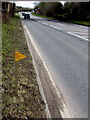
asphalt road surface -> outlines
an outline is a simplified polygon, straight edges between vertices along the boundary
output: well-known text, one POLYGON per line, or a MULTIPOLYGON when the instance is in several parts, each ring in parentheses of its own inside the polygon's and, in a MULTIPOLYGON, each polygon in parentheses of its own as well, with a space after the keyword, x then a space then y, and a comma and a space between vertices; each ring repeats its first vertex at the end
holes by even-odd
MULTIPOLYGON (((67 30, 63 30, 64 28, 65 27, 61 27, 60 30, 55 29, 51 26, 46 25, 41 23, 42 22, 45 20, 45 21, 49 21, 45 19, 41 19, 33 17, 33 19, 29 20, 24 20, 24 23, 32 36, 33 40, 33 41, 37 47, 38 50, 47 66, 48 69, 51 74, 54 81, 61 93, 63 94, 65 102, 72 117, 73 118, 88 118, 88 41, 86 40, 84 40, 88 37, 86 32, 85 37, 85 39, 83 39, 79 37, 68 34, 67 30)), ((82 27, 78 25, 78 29, 74 24, 74 28, 77 28, 77 30, 82 30, 83 31, 87 29, 87 27, 86 26, 84 30, 84 26, 82 27)), ((65 26, 69 29, 70 31, 70 29, 69 25, 73 27, 73 24, 68 24, 67 22, 67 27, 65 23, 65 26)), ((62 24, 62 22, 57 24, 60 25, 58 24, 62 24)), ((63 25, 61 26, 64 26, 64 22, 63 25)), ((55 20, 54 23, 55 25, 55 20)))

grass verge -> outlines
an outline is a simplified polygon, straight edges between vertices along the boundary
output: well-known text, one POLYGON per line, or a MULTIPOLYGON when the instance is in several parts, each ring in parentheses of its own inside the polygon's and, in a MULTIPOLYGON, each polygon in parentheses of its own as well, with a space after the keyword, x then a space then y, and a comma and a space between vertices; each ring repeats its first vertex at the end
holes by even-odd
POLYGON ((21 23, 21 20, 18 18, 11 18, 7 24, 3 23, 2 28, 2 41, 3 47, 2 45, 3 50, 2 57, 2 71, 3 69, 2 81, 3 85, 2 86, 3 91, 2 96, 3 103, 2 104, 2 113, 3 119, 11 119, 15 118, 15 119, 19 118, 21 120, 21 119, 40 118, 45 118, 45 105, 40 94, 36 79, 36 76, 32 61, 32 58, 27 46, 26 38, 25 37, 21 23), (27 57, 17 62, 18 66, 18 96, 15 95, 15 61, 14 63, 15 55, 15 50, 19 50, 17 51, 19 52, 27 56, 27 57))
POLYGON ((49 17, 38 14, 33 12, 32 14, 36 16, 45 18, 50 19, 55 19, 53 17, 49 17))
POLYGON ((90 26, 90 22, 84 21, 80 21, 70 20, 66 20, 66 22, 77 24, 86 26, 90 26))
MULTIPOLYGON (((79 25, 90 26, 90 22, 89 21, 76 21, 76 20, 68 20, 64 18, 63 20, 61 20, 61 21, 64 21, 64 22, 69 22, 69 23, 79 24, 79 25)), ((47 18, 47 19, 54 19, 55 20, 55 18, 52 17, 47 17, 42 15, 39 15, 40 14, 32 13, 34 15, 39 17, 47 18)), ((60 21, 60 20, 59 21, 60 21)))

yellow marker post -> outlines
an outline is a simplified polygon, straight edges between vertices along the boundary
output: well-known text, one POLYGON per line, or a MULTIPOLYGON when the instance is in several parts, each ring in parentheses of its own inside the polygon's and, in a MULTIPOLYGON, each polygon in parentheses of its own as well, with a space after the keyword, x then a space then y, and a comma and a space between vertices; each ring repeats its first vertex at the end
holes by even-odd
POLYGON ((21 60, 22 59, 26 57, 26 56, 16 51, 15 54, 15 61, 21 60))
POLYGON ((15 52, 15 81, 16 79, 15 84, 15 93, 18 97, 18 65, 17 61, 22 59, 26 57, 26 56, 16 51, 15 52))

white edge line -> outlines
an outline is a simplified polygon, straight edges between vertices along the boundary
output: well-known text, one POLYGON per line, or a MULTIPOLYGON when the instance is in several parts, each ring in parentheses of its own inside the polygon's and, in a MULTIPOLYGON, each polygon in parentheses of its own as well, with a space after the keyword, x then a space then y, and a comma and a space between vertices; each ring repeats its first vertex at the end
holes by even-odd
POLYGON ((87 41, 90 41, 88 39, 75 34, 71 32, 67 32, 68 34, 81 38, 87 41))
MULTIPOLYGON (((27 33, 30 38, 30 39, 36 51, 36 50, 40 58, 41 58, 42 61, 44 66, 44 65, 49 75, 50 79, 56 90, 58 97, 61 97, 60 92, 58 90, 53 80, 52 77, 41 55, 40 54, 34 42, 33 42, 33 39, 29 31, 28 30, 27 28, 26 25, 24 25, 25 30, 26 29, 27 33)), ((60 112, 63 118, 71 118, 71 116, 65 104, 65 102, 63 101, 64 109, 63 112, 60 110, 60 112)), ((48 105, 46 104, 48 109, 48 105)), ((50 113, 49 114, 50 115, 50 113)), ((41 84, 41 83, 40 83, 41 84)), ((45 100, 46 101, 46 100, 45 100)), ((47 102, 46 103, 47 103, 47 102)), ((51 117, 50 118, 51 118, 51 117)))
MULTIPOLYGON (((41 94, 46 106, 45 112, 46 111, 47 120, 48 118, 50 119, 51 118, 50 112, 48 107, 48 105, 44 94, 43 88, 42 88, 41 81, 40 81, 39 75, 36 67, 35 61, 33 57, 33 55, 30 46, 29 46, 29 43, 28 40, 27 40, 28 46, 30 51, 33 59, 33 64, 34 64, 34 67, 37 75, 37 81, 39 85, 39 87, 41 94)), ((27 30, 25 25, 23 24, 23 21, 22 21, 22 24, 24 29, 24 31, 26 38, 27 39, 27 36, 25 32, 25 29, 27 30)), ((27 31, 27 34, 29 35, 28 33, 28 31, 27 31)), ((30 37, 30 36, 29 36, 30 37)), ((30 38, 31 39, 31 38, 30 38)))

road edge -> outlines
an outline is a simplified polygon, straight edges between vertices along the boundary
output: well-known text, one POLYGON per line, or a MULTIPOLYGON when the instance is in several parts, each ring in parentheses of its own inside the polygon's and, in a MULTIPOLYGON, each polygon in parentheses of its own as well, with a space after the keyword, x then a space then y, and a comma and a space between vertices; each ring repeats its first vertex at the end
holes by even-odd
POLYGON ((28 40, 26 32, 23 21, 22 19, 21 21, 23 28, 26 39, 29 50, 31 54, 34 67, 36 72, 38 85, 39 87, 40 92, 43 99, 45 103, 46 107, 45 111, 46 113, 47 118, 51 118, 50 112, 48 106, 44 93, 41 83, 40 78, 38 74, 37 68, 36 67, 35 60, 34 60, 32 52, 30 47, 28 43, 28 40))
MULTIPOLYGON (((55 84, 51 75, 42 57, 38 51, 35 45, 32 41, 31 38, 32 38, 29 33, 27 28, 24 24, 23 20, 22 19, 22 24, 24 31, 26 37, 27 43, 28 44, 27 36, 28 34, 29 38, 30 38, 32 45, 33 43, 33 46, 37 52, 42 61, 43 64, 46 70, 49 75, 51 81, 53 85, 54 86, 58 96, 61 97, 61 96, 60 92, 55 84), (26 36, 26 31, 27 33, 27 34, 26 36)), ((48 100, 46 100, 44 92, 42 86, 38 72, 36 67, 35 60, 34 60, 32 52, 29 45, 28 46, 30 51, 33 59, 34 66, 36 71, 37 77, 37 81, 39 86, 40 92, 44 101, 46 105, 46 114, 47 118, 49 118, 50 120, 51 116, 48 106, 47 101, 48 100)), ((71 118, 70 112, 68 110, 64 100, 63 99, 63 103, 65 108, 63 112, 60 110, 59 110, 63 118, 71 118)))

